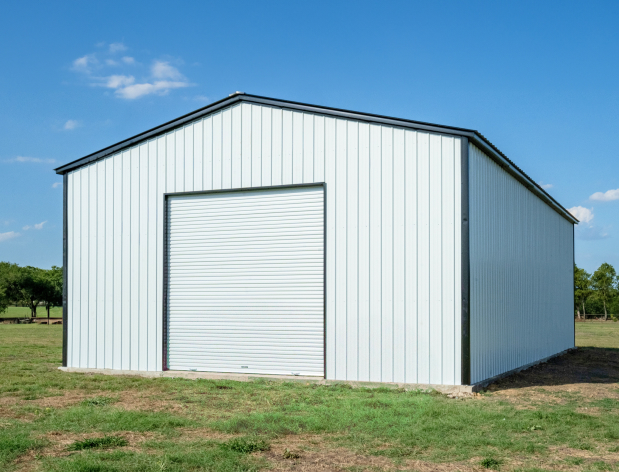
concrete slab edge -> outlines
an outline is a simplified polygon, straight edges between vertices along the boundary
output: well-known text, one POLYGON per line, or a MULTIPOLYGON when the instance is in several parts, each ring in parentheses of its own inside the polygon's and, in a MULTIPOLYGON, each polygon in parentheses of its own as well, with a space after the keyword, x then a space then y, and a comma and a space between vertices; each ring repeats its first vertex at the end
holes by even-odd
POLYGON ((375 382, 331 380, 315 377, 245 374, 185 371, 146 371, 65 367, 58 367, 61 371, 69 373, 98 374, 107 375, 136 376, 148 378, 180 378, 192 380, 202 379, 213 380, 227 380, 243 382, 261 381, 298 382, 309 384, 326 385, 337 385, 341 384, 348 385, 354 388, 382 388, 403 389, 409 391, 417 390, 428 391, 436 391, 440 393, 449 395, 470 394, 474 392, 474 386, 458 385, 417 384, 409 383, 375 382))

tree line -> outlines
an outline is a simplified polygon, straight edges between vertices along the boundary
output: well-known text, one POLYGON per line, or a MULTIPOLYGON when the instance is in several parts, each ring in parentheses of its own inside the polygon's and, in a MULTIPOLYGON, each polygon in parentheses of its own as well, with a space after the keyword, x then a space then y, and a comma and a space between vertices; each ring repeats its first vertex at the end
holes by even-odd
POLYGON ((592 314, 604 314, 604 320, 608 320, 608 314, 611 313, 615 315, 619 313, 619 278, 613 266, 607 263, 603 263, 592 275, 575 265, 574 268, 574 291, 575 313, 579 319, 587 313, 592 314))
POLYGON ((63 269, 54 265, 50 270, 42 269, 30 266, 23 267, 7 262, 0 262, 0 313, 4 313, 10 305, 26 306, 30 308, 32 318, 37 317, 37 307, 43 303, 49 317, 50 307, 62 306, 63 296, 63 269))

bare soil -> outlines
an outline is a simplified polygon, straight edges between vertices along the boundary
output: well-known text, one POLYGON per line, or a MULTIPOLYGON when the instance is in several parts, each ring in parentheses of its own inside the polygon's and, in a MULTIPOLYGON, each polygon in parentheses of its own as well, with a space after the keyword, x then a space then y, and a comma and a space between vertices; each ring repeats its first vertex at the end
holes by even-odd
POLYGON ((271 466, 268 470, 285 471, 322 471, 379 470, 391 471, 398 470, 413 470, 421 472, 434 471, 472 471, 480 469, 467 463, 445 463, 441 464, 412 460, 406 460, 396 464, 392 459, 385 457, 361 454, 345 448, 333 448, 319 435, 300 435, 286 437, 272 443, 270 450, 260 454, 268 460, 271 466), (286 451, 298 457, 288 458, 284 457, 286 451))

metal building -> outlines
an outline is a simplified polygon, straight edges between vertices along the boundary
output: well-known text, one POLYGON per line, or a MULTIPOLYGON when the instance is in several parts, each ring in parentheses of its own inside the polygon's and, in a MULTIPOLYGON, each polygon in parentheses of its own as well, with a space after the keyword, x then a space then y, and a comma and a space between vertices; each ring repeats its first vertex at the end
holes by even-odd
POLYGON ((65 276, 63 365, 68 367, 141 371, 179 370, 317 376, 326 379, 444 385, 474 385, 574 347, 573 302, 573 216, 476 131, 267 98, 239 93, 56 169, 64 178, 64 258, 65 276))

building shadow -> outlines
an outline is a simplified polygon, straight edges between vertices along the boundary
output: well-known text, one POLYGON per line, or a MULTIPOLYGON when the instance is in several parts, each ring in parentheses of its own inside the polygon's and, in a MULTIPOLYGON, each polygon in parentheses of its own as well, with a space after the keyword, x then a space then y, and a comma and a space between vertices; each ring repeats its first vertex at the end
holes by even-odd
POLYGON ((498 391, 510 389, 537 387, 544 387, 579 384, 608 384, 619 383, 619 348, 580 347, 574 350, 545 362, 529 368, 497 381, 487 387, 488 391, 498 391))

